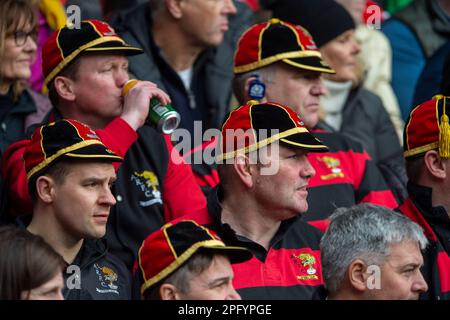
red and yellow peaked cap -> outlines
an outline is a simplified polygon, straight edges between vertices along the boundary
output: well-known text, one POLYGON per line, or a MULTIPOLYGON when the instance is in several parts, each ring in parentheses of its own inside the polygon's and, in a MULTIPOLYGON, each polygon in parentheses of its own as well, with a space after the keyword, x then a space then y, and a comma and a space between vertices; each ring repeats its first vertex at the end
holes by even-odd
POLYGON ((292 66, 302 69, 326 73, 336 73, 323 59, 320 52, 308 31, 300 26, 291 24, 277 19, 271 19, 268 22, 254 25, 244 32, 239 40, 234 59, 234 73, 239 74, 255 70, 279 61, 281 61, 292 66))

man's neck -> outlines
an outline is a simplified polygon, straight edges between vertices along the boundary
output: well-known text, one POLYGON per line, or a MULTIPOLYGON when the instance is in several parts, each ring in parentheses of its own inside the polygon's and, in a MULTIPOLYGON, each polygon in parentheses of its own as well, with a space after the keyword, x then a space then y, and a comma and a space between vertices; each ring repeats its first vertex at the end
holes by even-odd
POLYGON ((169 65, 177 72, 191 68, 200 54, 205 49, 201 47, 193 45, 185 35, 178 29, 179 27, 174 23, 164 23, 164 21, 154 21, 152 28, 152 32, 155 43, 161 50, 164 57, 169 65))
POLYGON ((235 197, 236 201, 225 200, 222 204, 222 223, 228 223, 237 234, 245 237, 261 245, 267 250, 270 248, 270 243, 280 226, 281 222, 270 218, 270 214, 266 214, 258 206, 237 197, 235 197))
POLYGON ((432 189, 432 205, 433 207, 440 206, 444 207, 450 219, 450 200, 448 196, 448 190, 445 188, 439 187, 435 187, 433 188, 432 189))
POLYGON ((47 212, 39 212, 39 210, 35 210, 30 224, 27 228, 28 231, 34 234, 41 236, 55 251, 59 253, 68 264, 71 264, 82 247, 83 239, 76 239, 63 230, 60 225, 51 218, 53 216, 47 212))
POLYGON ((100 129, 104 129, 113 119, 102 119, 90 113, 79 113, 80 108, 76 104, 71 104, 69 103, 58 109, 63 119, 74 119, 88 125, 91 129, 95 130, 100 129))

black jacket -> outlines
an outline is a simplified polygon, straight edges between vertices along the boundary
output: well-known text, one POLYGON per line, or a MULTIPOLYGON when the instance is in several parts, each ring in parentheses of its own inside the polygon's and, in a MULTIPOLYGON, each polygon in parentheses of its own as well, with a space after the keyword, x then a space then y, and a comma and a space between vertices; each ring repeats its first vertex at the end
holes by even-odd
POLYGON ((315 228, 297 218, 293 218, 282 222, 278 231, 271 241, 269 251, 257 243, 245 237, 239 235, 227 224, 221 221, 221 209, 220 200, 222 192, 220 186, 211 191, 208 198, 208 208, 211 221, 207 227, 215 231, 227 245, 247 247, 255 256, 249 261, 233 265, 234 275, 233 285, 244 300, 250 299, 265 300, 300 300, 323 299, 324 294, 319 245, 322 234, 315 228))
POLYGON ((429 239, 429 244, 423 253, 424 259, 424 264, 422 271, 424 277, 428 285, 428 291, 421 295, 419 299, 446 300, 450 300, 450 219, 444 207, 433 207, 431 202, 432 192, 431 188, 408 183, 409 198, 399 207, 399 211, 423 228, 425 236, 429 239))
MULTIPOLYGON (((234 2, 238 9, 238 14, 230 19, 230 30, 226 33, 222 44, 218 47, 205 50, 197 60, 194 67, 193 84, 192 91, 198 109, 206 112, 203 125, 204 130, 210 127, 219 128, 229 108, 232 89, 231 85, 233 77, 233 59, 235 47, 240 34, 253 22, 253 17, 250 9, 244 3, 234 2)), ((139 79, 152 81, 172 96, 176 93, 186 96, 184 102, 189 101, 189 93, 184 89, 180 79, 159 55, 159 50, 153 42, 150 30, 152 24, 150 6, 147 2, 117 17, 111 24, 119 35, 129 44, 143 49, 145 53, 129 57, 129 71, 139 79)), ((183 99, 174 96, 183 103, 183 99)), ((175 110, 179 107, 174 103, 175 110)), ((192 123, 185 123, 189 127, 192 123)))
POLYGON ((308 154, 308 159, 316 172, 315 176, 311 179, 308 185, 308 212, 302 215, 303 220, 315 222, 315 226, 323 230, 317 223, 329 217, 336 208, 343 207, 349 207, 358 203, 371 203, 388 207, 394 209, 398 204, 378 168, 361 144, 338 133, 326 131, 317 128, 312 131, 313 135, 321 141, 328 147, 329 151, 320 153, 312 152, 308 154))
POLYGON ((379 168, 388 185, 393 192, 400 203, 406 198, 406 183, 407 181, 402 148, 399 141, 393 124, 379 97, 360 86, 353 89, 350 93, 343 110, 342 121, 340 132, 350 138, 360 142, 379 168))
POLYGON ((142 242, 149 234, 158 229, 165 223, 162 192, 169 161, 169 154, 164 138, 151 126, 146 124, 138 130, 138 139, 129 149, 117 173, 117 179, 114 185, 113 192, 117 200, 116 206, 112 206, 107 229, 107 240, 111 251, 121 259, 131 271, 139 249, 142 242))
MULTIPOLYGON (((132 282, 131 273, 122 262, 109 252, 105 239, 84 239, 82 246, 80 250, 71 264, 67 266, 65 272, 63 273, 64 283, 63 295, 65 300, 127 300, 131 299, 132 282)), ((16 225, 20 228, 26 229, 31 221, 32 216, 28 215, 16 218, 16 225)))
POLYGON ((95 240, 85 239, 83 245, 72 264, 68 266, 64 274, 65 286, 63 293, 65 300, 127 300, 131 299, 131 290, 132 286, 131 273, 120 260, 108 252, 106 242, 104 239, 95 240), (81 276, 78 282, 77 275, 78 267, 81 273, 81 276))

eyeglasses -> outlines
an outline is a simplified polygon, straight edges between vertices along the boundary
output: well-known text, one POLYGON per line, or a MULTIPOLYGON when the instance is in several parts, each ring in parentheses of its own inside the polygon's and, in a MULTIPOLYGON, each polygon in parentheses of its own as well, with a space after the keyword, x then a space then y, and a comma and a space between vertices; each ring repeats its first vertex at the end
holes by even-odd
POLYGON ((33 41, 36 41, 37 37, 38 34, 36 29, 34 29, 29 32, 21 31, 17 31, 12 34, 13 37, 14 35, 15 44, 18 46, 23 46, 26 42, 29 36, 33 41))

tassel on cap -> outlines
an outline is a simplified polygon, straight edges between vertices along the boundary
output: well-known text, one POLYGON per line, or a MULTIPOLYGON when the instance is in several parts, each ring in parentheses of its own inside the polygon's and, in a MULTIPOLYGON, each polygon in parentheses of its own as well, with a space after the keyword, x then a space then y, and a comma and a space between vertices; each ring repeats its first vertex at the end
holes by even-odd
POLYGON ((439 104, 439 100, 443 99, 443 113, 440 119, 439 130, 439 153, 440 157, 446 159, 450 158, 450 129, 449 118, 447 114, 446 113, 446 97, 441 95, 435 96, 435 98, 439 104))

